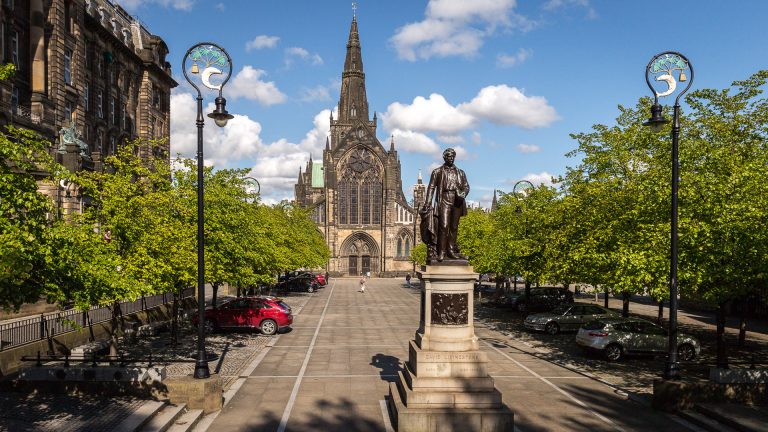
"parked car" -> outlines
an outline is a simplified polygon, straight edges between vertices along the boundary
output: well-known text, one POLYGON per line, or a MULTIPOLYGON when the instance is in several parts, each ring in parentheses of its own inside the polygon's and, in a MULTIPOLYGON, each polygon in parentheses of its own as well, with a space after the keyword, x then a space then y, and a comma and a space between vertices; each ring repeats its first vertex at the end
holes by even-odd
POLYGON ((596 305, 581 303, 574 303, 572 304, 564 303, 556 306, 552 311, 528 315, 524 322, 524 327, 530 330, 541 331, 554 335, 562 331, 577 331, 580 327, 588 322, 597 319, 620 316, 617 312, 596 305))
MULTIPOLYGON (((610 361, 616 361, 629 354, 663 354, 667 352, 669 336, 667 330, 649 321, 633 318, 614 317, 595 320, 583 325, 579 330, 576 337, 576 343, 585 349, 601 352, 610 361)), ((679 332, 677 337, 678 351, 678 358, 683 361, 689 361, 694 359, 700 354, 700 343, 695 337, 679 332)))
POLYGON ((301 275, 303 275, 309 273, 309 272, 302 270, 295 270, 293 271, 282 274, 281 273, 278 277, 278 282, 281 282, 295 278, 301 275))
POLYGON ((306 292, 311 293, 317 290, 320 286, 314 276, 308 273, 304 273, 290 279, 284 280, 274 285, 274 289, 278 291, 289 292, 306 292))
POLYGON ((563 303, 574 303, 573 295, 567 288, 547 287, 545 288, 530 288, 530 296, 527 296, 524 290, 514 293, 506 294, 501 296, 491 304, 501 307, 510 307, 524 313, 532 311, 545 311, 553 309, 556 306, 563 303))
MULTIPOLYGON (((260 296, 256 297, 248 297, 236 298, 222 303, 216 307, 208 308, 205 312, 205 327, 207 332, 212 332, 222 329, 245 328, 258 328, 264 335, 272 335, 282 329, 291 325, 293 321, 292 309, 284 302, 278 298, 270 296, 260 296)), ((192 316, 193 325, 198 325, 199 321, 197 314, 192 316)))
POLYGON ((315 274, 315 278, 317 282, 320 286, 324 286, 327 285, 327 282, 324 275, 325 274, 319 273, 316 276, 315 274))

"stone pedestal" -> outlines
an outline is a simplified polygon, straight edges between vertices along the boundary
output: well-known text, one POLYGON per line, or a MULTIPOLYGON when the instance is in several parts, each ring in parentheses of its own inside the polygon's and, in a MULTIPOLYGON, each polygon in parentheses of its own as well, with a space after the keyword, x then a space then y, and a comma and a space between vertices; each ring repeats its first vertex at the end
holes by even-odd
POLYGON ((211 374, 210 378, 200 379, 196 379, 191 376, 177 377, 168 379, 162 383, 167 387, 169 401, 174 404, 180 404, 185 403, 189 409, 202 409, 205 414, 220 410, 223 405, 223 388, 221 379, 218 374, 211 374))
POLYGON ((431 265, 419 272, 422 283, 420 326, 410 344, 409 359, 397 382, 390 384, 390 409, 399 432, 425 431, 434 432, 455 431, 470 432, 513 431, 513 412, 503 405, 501 394, 494 386, 493 378, 488 375, 486 367, 488 361, 486 353, 479 351, 479 343, 474 333, 473 316, 473 287, 478 275, 464 262, 451 265, 431 265))

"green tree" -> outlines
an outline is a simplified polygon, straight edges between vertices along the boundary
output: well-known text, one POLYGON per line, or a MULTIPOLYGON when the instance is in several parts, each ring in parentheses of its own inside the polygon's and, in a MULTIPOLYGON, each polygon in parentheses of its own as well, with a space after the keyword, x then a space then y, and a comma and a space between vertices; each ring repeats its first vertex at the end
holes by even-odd
MULTIPOLYGON (((46 260, 51 253, 48 228, 50 219, 54 212, 53 204, 49 198, 38 191, 37 178, 49 178, 50 174, 56 177, 62 168, 53 161, 47 150, 51 145, 32 131, 9 127, 6 133, 0 133, 0 305, 3 309, 18 309, 23 303, 37 301, 49 288, 48 282, 46 260)), ((56 180, 45 180, 50 183, 56 180)))

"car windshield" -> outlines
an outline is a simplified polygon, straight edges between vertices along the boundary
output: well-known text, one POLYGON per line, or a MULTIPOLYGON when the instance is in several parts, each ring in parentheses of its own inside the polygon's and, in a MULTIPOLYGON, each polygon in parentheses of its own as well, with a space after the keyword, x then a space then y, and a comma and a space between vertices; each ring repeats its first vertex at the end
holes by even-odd
POLYGON ((570 309, 571 305, 564 304, 560 304, 555 307, 552 311, 552 313, 558 315, 562 315, 564 314, 570 309))
POLYGON ((607 325, 603 322, 597 321, 591 321, 583 326, 584 329, 589 330, 598 330, 602 329, 607 325))

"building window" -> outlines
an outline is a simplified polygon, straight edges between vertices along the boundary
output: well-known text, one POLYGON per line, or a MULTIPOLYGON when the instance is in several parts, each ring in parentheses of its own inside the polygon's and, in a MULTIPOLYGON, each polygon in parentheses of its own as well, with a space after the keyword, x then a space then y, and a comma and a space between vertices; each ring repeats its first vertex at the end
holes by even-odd
POLYGON ((69 126, 73 120, 73 105, 71 101, 67 101, 65 102, 64 111, 64 118, 65 126, 69 126))
POLYGON ((342 170, 339 185, 339 223, 344 224, 381 224, 381 199, 382 183, 380 167, 375 163, 375 156, 366 151, 359 152, 355 151, 353 160, 350 156, 350 163, 342 170))
POLYGON ((111 120, 113 125, 117 125, 118 121, 118 119, 116 109, 116 101, 114 97, 110 99, 110 110, 111 120))
POLYGON ((115 136, 111 134, 110 139, 109 148, 110 154, 116 154, 116 143, 115 136))
POLYGON ((99 89, 96 96, 96 116, 101 119, 103 119, 103 90, 99 89))
POLYGON ((373 184, 372 192, 373 196, 371 209, 372 211, 372 224, 381 224, 382 198, 382 187, 381 180, 373 184))
POLYGON ((5 61, 6 54, 5 49, 5 23, 4 21, 0 21, 0 61, 5 61))
POLYGON ((349 203, 350 211, 349 224, 357 224, 359 220, 358 216, 359 214, 359 210, 358 191, 359 193, 358 185, 354 185, 350 188, 349 195, 349 203))
POLYGON ((64 71, 63 69, 64 82, 69 85, 72 85, 72 74, 71 70, 72 62, 72 51, 69 49, 65 49, 64 54, 64 71))
POLYGON ((126 129, 127 121, 126 123, 127 116, 126 111, 126 105, 122 103, 120 110, 121 127, 124 131, 126 129))
POLYGON ((11 100, 11 105, 12 111, 15 115, 16 114, 18 113, 19 103, 19 92, 18 88, 14 86, 12 89, 11 100))
POLYGON ((148 132, 149 138, 154 138, 155 136, 155 125, 156 121, 154 117, 155 116, 150 116, 149 119, 149 125, 148 132))
POLYGON ((402 232, 397 240, 397 257, 409 257, 411 248, 411 238, 406 232, 402 232))
POLYGON ((85 112, 89 112, 89 84, 85 82, 84 86, 83 97, 83 104, 85 112))
POLYGON ((72 20, 72 2, 73 1, 69 0, 65 2, 64 8, 65 18, 64 17, 65 25, 65 30, 70 33, 71 33, 73 29, 72 20))
POLYGON ((397 257, 402 257, 403 245, 403 243, 402 238, 398 238, 397 241, 397 257))
POLYGON ((20 65, 19 58, 19 36, 17 31, 13 31, 12 36, 12 62, 18 70, 20 65))
POLYGON ((370 192, 371 186, 369 182, 365 181, 361 186, 361 224, 370 224, 370 218, 371 214, 370 209, 370 192))

